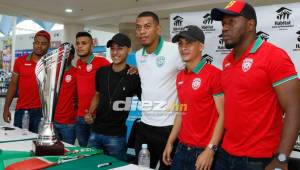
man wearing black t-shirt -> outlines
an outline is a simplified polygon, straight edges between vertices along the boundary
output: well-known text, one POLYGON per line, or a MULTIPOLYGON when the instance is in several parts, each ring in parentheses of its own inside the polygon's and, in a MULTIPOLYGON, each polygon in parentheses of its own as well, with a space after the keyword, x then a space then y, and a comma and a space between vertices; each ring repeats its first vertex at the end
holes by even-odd
POLYGON ((104 150, 104 153, 115 157, 122 161, 126 161, 126 133, 127 129, 125 123, 129 113, 131 104, 131 97, 136 95, 140 98, 141 93, 140 80, 139 76, 135 74, 133 75, 127 74, 129 67, 126 63, 127 56, 130 51, 131 43, 130 39, 125 34, 117 33, 112 39, 107 42, 107 47, 110 48, 111 57, 113 62, 110 66, 102 67, 96 72, 96 93, 93 99, 88 113, 85 117, 85 121, 92 125, 92 133, 89 139, 88 146, 104 150), (96 117, 92 118, 92 114, 96 109, 96 117))

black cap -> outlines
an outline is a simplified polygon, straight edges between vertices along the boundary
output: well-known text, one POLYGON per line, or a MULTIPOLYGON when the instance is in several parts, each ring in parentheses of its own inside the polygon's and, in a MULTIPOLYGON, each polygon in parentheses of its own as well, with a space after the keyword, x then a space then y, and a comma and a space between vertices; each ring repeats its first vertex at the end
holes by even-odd
POLYGON ((223 20, 224 15, 241 16, 242 16, 248 19, 254 19, 257 23, 256 13, 254 7, 249 4, 243 1, 239 0, 231 0, 224 9, 222 8, 215 8, 211 10, 211 16, 213 20, 219 21, 223 20))
POLYGON ((205 36, 202 30, 197 26, 193 25, 189 25, 189 26, 184 27, 183 30, 176 35, 172 38, 172 42, 175 43, 179 41, 179 37, 180 38, 182 37, 192 41, 199 41, 204 44, 205 40, 205 36))
POLYGON ((120 33, 118 33, 114 35, 111 40, 108 41, 106 46, 108 47, 106 48, 110 48, 113 42, 114 43, 115 43, 121 46, 127 46, 129 49, 131 46, 131 41, 127 35, 120 33))

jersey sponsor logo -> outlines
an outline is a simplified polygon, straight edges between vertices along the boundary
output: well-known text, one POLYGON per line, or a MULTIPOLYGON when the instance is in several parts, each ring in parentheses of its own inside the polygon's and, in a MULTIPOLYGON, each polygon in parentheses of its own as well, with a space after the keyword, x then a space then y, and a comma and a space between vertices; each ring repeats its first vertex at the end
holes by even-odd
POLYGON ((230 66, 231 64, 232 63, 227 63, 223 66, 226 68, 230 66))
POLYGON ((71 82, 72 78, 72 76, 70 75, 66 75, 65 80, 67 83, 71 82))
POLYGON ((27 66, 31 66, 33 64, 29 63, 26 63, 23 65, 27 66))
POLYGON ((178 85, 182 85, 184 82, 185 81, 180 81, 179 80, 178 85))
POLYGON ((156 63, 158 67, 162 67, 165 63, 165 57, 163 56, 158 56, 156 59, 156 63))
POLYGON ((86 67, 86 70, 87 72, 91 72, 93 68, 93 65, 92 64, 88 64, 86 67))
POLYGON ((194 91, 195 90, 199 89, 199 88, 201 85, 201 79, 199 78, 195 78, 192 83, 192 87, 194 91))
POLYGON ((253 63, 253 59, 251 58, 245 58, 243 61, 242 68, 243 72, 248 72, 251 68, 253 63))

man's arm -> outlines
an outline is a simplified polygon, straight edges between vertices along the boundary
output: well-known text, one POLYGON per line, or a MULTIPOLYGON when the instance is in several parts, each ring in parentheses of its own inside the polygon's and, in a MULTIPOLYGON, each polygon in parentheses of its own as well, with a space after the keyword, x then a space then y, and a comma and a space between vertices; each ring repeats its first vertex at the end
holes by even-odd
MULTIPOLYGON (((286 82, 275 87, 274 88, 281 106, 282 107, 285 114, 283 127, 281 135, 281 138, 279 146, 277 150, 277 153, 283 153, 287 156, 289 156, 292 150, 298 134, 300 127, 300 84, 298 79, 294 79, 286 82)), ((272 167, 280 167, 283 169, 287 169, 287 165, 281 165, 277 163, 274 159, 269 166, 265 169, 275 169, 272 167)))
POLYGON ((175 116, 174 124, 172 128, 172 130, 168 138, 167 143, 164 150, 163 155, 163 162, 167 165, 171 165, 172 162, 171 155, 173 149, 173 145, 178 136, 181 127, 182 117, 182 113, 177 113, 176 118, 175 116))
MULTIPOLYGON (((222 138, 223 133, 224 115, 224 96, 222 93, 221 95, 215 96, 214 95, 214 100, 215 104, 218 114, 218 119, 214 128, 213 134, 210 140, 209 144, 216 145, 218 145, 220 142, 222 138)), ((197 170, 207 169, 211 169, 212 164, 215 152, 215 151, 209 148, 205 148, 205 149, 198 157, 195 165, 197 170)))
POLYGON ((18 85, 18 81, 19 79, 18 74, 14 73, 12 75, 11 81, 10 81, 6 97, 5 101, 3 114, 3 118, 5 122, 10 123, 11 119, 11 114, 9 110, 10 106, 15 95, 17 91, 18 85))
POLYGON ((92 124, 94 120, 93 115, 92 115, 98 106, 99 101, 100 99, 100 95, 98 91, 97 90, 91 102, 91 104, 88 111, 87 112, 84 117, 85 120, 87 124, 92 124))

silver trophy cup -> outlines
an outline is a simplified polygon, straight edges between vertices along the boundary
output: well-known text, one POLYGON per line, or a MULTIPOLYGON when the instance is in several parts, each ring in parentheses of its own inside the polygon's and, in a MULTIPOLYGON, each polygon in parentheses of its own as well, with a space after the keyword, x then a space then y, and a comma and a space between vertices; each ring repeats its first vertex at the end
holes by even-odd
POLYGON ((64 71, 66 66, 66 62, 71 48, 71 45, 67 43, 52 51, 43 56, 39 61, 36 66, 35 71, 39 88, 39 92, 42 106, 42 110, 44 119, 38 135, 38 139, 34 143, 34 151, 36 155, 56 155, 55 151, 57 148, 56 144, 59 143, 63 146, 63 144, 57 140, 54 129, 53 122, 53 116, 55 112, 56 108, 56 104, 64 71))

